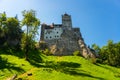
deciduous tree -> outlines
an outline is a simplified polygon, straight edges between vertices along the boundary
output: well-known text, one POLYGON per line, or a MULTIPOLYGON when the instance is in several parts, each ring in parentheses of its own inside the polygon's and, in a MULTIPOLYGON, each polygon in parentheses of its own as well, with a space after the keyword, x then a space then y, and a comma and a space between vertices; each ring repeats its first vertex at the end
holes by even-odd
POLYGON ((28 53, 31 47, 32 46, 35 44, 30 43, 34 41, 35 37, 35 36, 37 33, 38 27, 40 24, 40 22, 38 18, 36 18, 36 12, 33 10, 27 10, 29 11, 24 10, 22 13, 23 17, 24 17, 22 21, 22 26, 26 26, 26 32, 24 36, 24 40, 25 40, 23 44, 25 44, 23 46, 25 49, 25 56, 26 60, 30 60, 28 58, 28 53))

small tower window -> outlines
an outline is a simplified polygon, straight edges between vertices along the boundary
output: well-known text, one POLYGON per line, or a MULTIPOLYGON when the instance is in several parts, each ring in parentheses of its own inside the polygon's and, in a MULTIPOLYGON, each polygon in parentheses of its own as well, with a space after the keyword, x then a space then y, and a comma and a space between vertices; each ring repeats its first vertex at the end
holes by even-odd
POLYGON ((48 38, 47 36, 46 39, 48 38))
POLYGON ((58 32, 57 33, 58 35, 58 32))
POLYGON ((51 35, 50 38, 52 38, 51 35))

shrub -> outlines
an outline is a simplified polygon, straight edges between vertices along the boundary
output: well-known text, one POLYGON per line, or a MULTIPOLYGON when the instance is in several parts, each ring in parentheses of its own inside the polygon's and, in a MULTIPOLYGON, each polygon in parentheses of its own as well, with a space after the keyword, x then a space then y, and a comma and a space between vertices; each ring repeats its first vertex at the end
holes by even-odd
POLYGON ((46 55, 53 55, 50 51, 49 49, 46 49, 42 52, 46 55))
POLYGON ((46 43, 42 41, 40 42, 39 43, 39 48, 43 50, 47 49, 48 47, 46 43))
POLYGON ((96 58, 96 63, 103 63, 102 60, 103 59, 96 58))
POLYGON ((75 56, 82 56, 80 52, 81 51, 76 51, 72 54, 75 56))
POLYGON ((91 63, 96 64, 96 58, 90 58, 91 63))

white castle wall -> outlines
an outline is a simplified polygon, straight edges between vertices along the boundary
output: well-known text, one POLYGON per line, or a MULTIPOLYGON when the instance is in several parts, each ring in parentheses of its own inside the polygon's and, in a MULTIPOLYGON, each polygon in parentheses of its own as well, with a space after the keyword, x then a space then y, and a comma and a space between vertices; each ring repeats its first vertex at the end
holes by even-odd
POLYGON ((46 40, 59 39, 61 38, 61 34, 63 33, 63 29, 59 27, 55 27, 52 29, 45 29, 44 34, 44 39, 46 40))

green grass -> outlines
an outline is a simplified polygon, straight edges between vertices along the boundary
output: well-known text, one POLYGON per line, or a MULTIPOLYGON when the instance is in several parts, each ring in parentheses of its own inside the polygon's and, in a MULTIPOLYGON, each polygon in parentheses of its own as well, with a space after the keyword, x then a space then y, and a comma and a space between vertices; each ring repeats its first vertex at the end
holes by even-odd
POLYGON ((16 80, 120 80, 120 68, 117 68, 106 65, 98 64, 93 64, 89 61, 81 57, 75 56, 65 56, 61 57, 53 56, 47 56, 43 57, 43 61, 41 63, 38 56, 34 56, 32 57, 30 62, 25 61, 24 58, 14 55, 15 56, 6 54, 0 54, 0 57, 1 55, 2 59, 0 59, 0 80, 5 80, 11 77, 15 74, 19 75, 18 76, 16 80), (26 75, 29 73, 33 73, 32 74, 31 76, 26 75))

